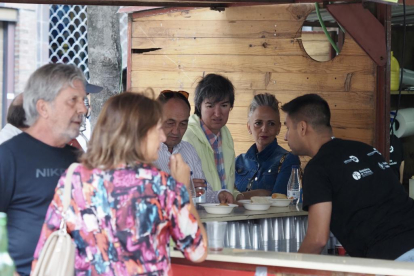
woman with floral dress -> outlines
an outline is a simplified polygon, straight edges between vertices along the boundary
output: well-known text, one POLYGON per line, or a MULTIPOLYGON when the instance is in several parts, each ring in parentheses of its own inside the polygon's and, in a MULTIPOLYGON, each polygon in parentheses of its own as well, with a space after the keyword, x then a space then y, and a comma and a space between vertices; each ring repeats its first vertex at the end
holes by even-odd
MULTIPOLYGON (((75 275, 171 275, 169 251, 170 236, 174 241, 177 247, 190 261, 201 262, 207 257, 207 239, 205 230, 200 220, 188 191, 190 176, 189 168, 180 155, 173 155, 170 161, 171 175, 160 171, 151 164, 157 159, 159 145, 166 139, 161 127, 162 109, 159 103, 142 95, 128 92, 110 98, 105 104, 100 114, 88 147, 88 151, 82 156, 81 163, 75 170, 72 177, 72 197, 67 216, 67 228, 76 245, 75 275)), ((33 268, 48 236, 59 229, 61 218, 63 188, 66 174, 60 178, 54 198, 48 209, 41 235, 35 252, 33 268)))

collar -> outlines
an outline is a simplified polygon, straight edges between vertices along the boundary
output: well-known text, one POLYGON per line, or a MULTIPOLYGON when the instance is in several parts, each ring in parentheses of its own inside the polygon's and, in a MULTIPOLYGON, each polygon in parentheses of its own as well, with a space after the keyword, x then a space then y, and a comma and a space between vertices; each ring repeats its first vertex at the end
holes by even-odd
POLYGON ((275 138, 270 144, 266 146, 264 150, 262 150, 259 154, 258 152, 256 144, 253 144, 246 153, 245 156, 246 158, 259 161, 263 161, 268 159, 268 158, 274 154, 278 146, 277 139, 275 138))
POLYGON ((220 132, 216 135, 210 130, 208 128, 205 124, 201 118, 200 121, 200 125, 210 144, 213 145, 213 143, 221 138, 221 136, 220 132))
MULTIPOLYGON (((182 146, 182 141, 179 141, 181 142, 177 144, 173 149, 172 155, 173 154, 175 154, 179 152, 182 146)), ((161 143, 160 147, 160 151, 164 151, 169 153, 171 154, 168 150, 168 148, 166 144, 165 143, 161 143)))

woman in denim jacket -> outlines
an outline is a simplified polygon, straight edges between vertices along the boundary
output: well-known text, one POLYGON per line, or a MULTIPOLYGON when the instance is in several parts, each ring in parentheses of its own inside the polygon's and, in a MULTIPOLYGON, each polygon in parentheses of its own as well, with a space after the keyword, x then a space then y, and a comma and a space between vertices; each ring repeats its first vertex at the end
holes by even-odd
POLYGON ((279 145, 278 145, 276 137, 279 133, 281 128, 280 115, 277 98, 271 94, 266 93, 256 95, 250 103, 247 127, 250 134, 253 135, 255 142, 246 153, 238 156, 236 160, 236 171, 235 182, 236 188, 242 193, 237 196, 236 200, 247 199, 253 196, 268 196, 274 193, 287 194, 287 185, 291 172, 292 165, 300 165, 300 161, 298 157, 290 153, 279 145))

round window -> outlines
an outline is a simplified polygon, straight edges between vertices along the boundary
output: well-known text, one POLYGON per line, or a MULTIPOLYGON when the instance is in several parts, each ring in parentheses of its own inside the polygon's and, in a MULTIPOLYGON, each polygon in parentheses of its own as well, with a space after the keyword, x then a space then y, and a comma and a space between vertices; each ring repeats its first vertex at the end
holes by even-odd
POLYGON ((326 9, 319 9, 319 13, 315 10, 308 15, 303 25, 301 39, 304 50, 314 60, 323 62, 328 61, 336 57, 340 52, 344 43, 345 35, 344 31, 341 27, 326 9))

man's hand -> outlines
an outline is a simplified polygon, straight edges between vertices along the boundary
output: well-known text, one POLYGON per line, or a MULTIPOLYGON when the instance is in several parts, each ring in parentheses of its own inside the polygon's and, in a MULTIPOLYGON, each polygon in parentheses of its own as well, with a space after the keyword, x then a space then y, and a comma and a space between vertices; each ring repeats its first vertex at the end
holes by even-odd
POLYGON ((223 191, 218 194, 218 198, 220 203, 234 203, 234 199, 232 194, 226 191, 223 191))
POLYGON ((201 187, 206 188, 207 186, 207 185, 204 179, 193 179, 194 188, 201 187))
POLYGON ((170 157, 170 166, 171 176, 178 182, 182 183, 188 188, 190 184, 190 170, 189 166, 185 162, 180 154, 175 154, 170 157))

